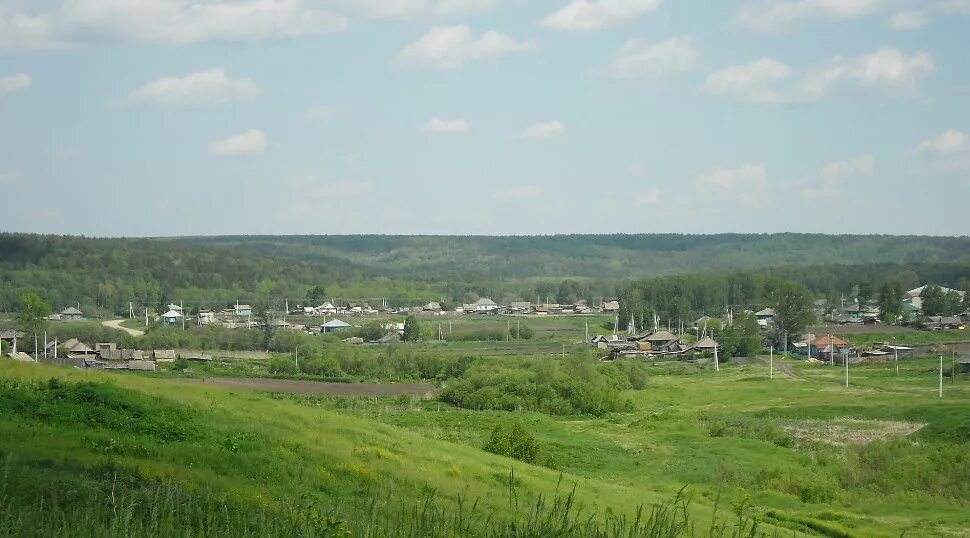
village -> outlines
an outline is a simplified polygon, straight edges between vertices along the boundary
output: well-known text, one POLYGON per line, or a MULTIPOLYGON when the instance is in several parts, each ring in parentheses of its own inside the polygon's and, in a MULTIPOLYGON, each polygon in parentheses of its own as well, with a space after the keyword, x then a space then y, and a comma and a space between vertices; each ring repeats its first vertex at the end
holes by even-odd
MULTIPOLYGON (((620 334, 620 301, 614 298, 601 300, 593 307, 584 299, 568 305, 514 301, 502 306, 486 296, 448 311, 435 300, 418 307, 393 307, 382 300, 376 309, 367 301, 327 301, 317 306, 296 305, 272 316, 272 330, 299 331, 310 335, 335 334, 345 343, 353 345, 373 344, 382 345, 402 342, 405 324, 393 318, 410 315, 418 319, 459 319, 465 316, 501 316, 520 319, 562 317, 612 317, 612 333, 591 335, 589 321, 585 323, 584 343, 604 353, 601 360, 634 357, 655 360, 697 360, 718 362, 724 358, 723 328, 733 326, 735 314, 731 309, 719 316, 703 315, 692 323, 667 320, 665 326, 657 316, 649 323, 630 319, 624 334, 620 334), (366 323, 379 325, 383 336, 364 339, 357 332, 366 323)), ((868 326, 876 333, 885 325, 878 306, 855 300, 828 309, 825 299, 814 302, 814 313, 820 326, 781 342, 777 337, 776 312, 770 308, 740 310, 757 320, 764 350, 794 358, 833 365, 864 360, 898 359, 914 356, 914 347, 896 344, 894 335, 865 346, 855 346, 839 335, 840 328, 868 326)), ((205 352, 170 349, 126 349, 113 342, 85 343, 73 337, 62 342, 45 338, 36 350, 25 350, 21 344, 27 335, 17 330, 0 331, 0 340, 6 342, 9 358, 26 362, 46 362, 70 367, 154 371, 161 362, 210 362, 211 356, 205 352)), ((220 310, 198 309, 191 315, 180 304, 170 303, 162 314, 156 314, 145 308, 144 326, 217 326, 227 329, 260 328, 252 306, 241 303, 220 310)), ((970 311, 958 316, 921 316, 921 296, 925 286, 905 292, 904 307, 907 318, 920 330, 963 330, 970 319, 970 311)), ((68 307, 48 317, 51 322, 73 322, 86 320, 78 305, 68 307)), ((970 359, 961 359, 961 367, 970 372, 970 359)), ((965 294, 961 291, 941 288, 946 293, 965 294)), ((444 339, 439 323, 438 339, 444 339)))

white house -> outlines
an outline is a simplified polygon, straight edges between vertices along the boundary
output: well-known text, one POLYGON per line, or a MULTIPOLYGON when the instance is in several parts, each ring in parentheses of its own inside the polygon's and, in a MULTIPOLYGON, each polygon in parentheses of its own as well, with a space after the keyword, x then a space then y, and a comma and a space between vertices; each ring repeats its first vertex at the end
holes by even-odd
POLYGON ((774 324, 776 313, 772 308, 766 308, 762 310, 755 313, 759 326, 764 327, 774 324))
POLYGON ((177 323, 182 318, 182 314, 179 312, 174 310, 170 310, 160 316, 164 323, 172 325, 177 323))
POLYGON ((326 333, 338 331, 347 329, 352 327, 352 325, 342 321, 338 319, 334 319, 320 326, 321 327, 322 332, 326 333))

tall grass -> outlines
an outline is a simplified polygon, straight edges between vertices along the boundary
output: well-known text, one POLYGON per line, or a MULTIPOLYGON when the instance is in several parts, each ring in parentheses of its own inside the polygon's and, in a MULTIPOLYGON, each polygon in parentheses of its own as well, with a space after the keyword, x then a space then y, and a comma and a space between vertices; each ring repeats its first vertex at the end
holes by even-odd
POLYGON ((390 489, 379 490, 360 502, 328 507, 308 495, 296 502, 272 502, 260 499, 236 499, 207 490, 196 490, 171 483, 147 481, 121 468, 86 470, 49 462, 33 464, 4 455, 0 486, 0 537, 65 536, 127 538, 145 536, 321 537, 356 536, 379 538, 470 537, 562 537, 631 538, 701 536, 755 536, 758 522, 740 513, 738 522, 716 519, 700 534, 689 509, 691 498, 682 491, 669 502, 641 508, 633 515, 587 512, 577 502, 575 489, 552 496, 540 496, 526 505, 520 505, 514 472, 509 475, 509 509, 500 513, 485 510, 475 501, 459 498, 453 507, 439 502, 431 489, 419 500, 397 499, 390 489))

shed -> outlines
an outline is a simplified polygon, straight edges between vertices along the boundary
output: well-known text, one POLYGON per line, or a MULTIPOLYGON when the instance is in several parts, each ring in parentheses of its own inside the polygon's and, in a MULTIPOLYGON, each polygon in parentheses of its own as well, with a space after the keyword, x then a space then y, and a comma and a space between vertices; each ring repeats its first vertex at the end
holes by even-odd
POLYGON ((168 350, 153 350, 150 355, 151 359, 157 362, 174 362, 177 358, 177 354, 175 350, 170 349, 168 350))

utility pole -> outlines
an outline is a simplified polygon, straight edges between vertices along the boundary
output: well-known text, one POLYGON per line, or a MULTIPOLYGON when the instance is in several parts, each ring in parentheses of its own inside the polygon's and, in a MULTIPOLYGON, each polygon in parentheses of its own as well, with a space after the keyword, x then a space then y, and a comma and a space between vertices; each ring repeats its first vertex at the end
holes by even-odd
POLYGON ((943 355, 940 355, 940 398, 944 397, 943 396, 943 355))
POLYGON ((899 374, 898 351, 898 346, 894 344, 896 339, 897 338, 893 337, 894 343, 893 347, 894 353, 894 358, 896 375, 898 378, 899 374))
POLYGON ((589 335, 588 320, 585 320, 585 339, 588 343, 589 339, 589 335))
POLYGON ((148 309, 146 305, 145 312, 145 327, 147 328, 149 324, 148 313, 148 309))
POLYGON ((180 300, 180 307, 179 305, 180 310, 182 325, 182 329, 184 332, 185 328, 185 313, 183 303, 184 302, 180 300))
POLYGON ((773 346, 774 345, 770 346, 770 361, 769 366, 770 364, 769 377, 771 379, 773 379, 773 346))
MULTIPOLYGON (((718 373, 719 371, 719 364, 717 348, 718 348, 716 341, 715 340, 714 351, 714 359, 715 369, 718 373)), ((714 337, 713 330, 711 336, 713 340, 714 337)))
POLYGON ((849 358, 848 349, 843 353, 843 357, 845 365, 845 387, 848 388, 849 386, 849 358))
POLYGON ((511 329, 510 320, 507 320, 507 322, 506 341, 509 342, 511 337, 511 329))
POLYGON ((297 371, 298 373, 299 371, 299 365, 298 358, 299 346, 297 345, 295 349, 295 363, 297 371))
POLYGON ((46 359, 47 357, 48 339, 47 332, 45 329, 44 334, 44 339, 45 343, 44 350, 44 355, 46 359))
POLYGON ((829 339, 830 361, 830 365, 834 366, 834 339, 831 334, 830 336, 829 334, 829 339))
POLYGON ((562 344, 562 358, 564 361, 565 357, 565 344, 562 344))

